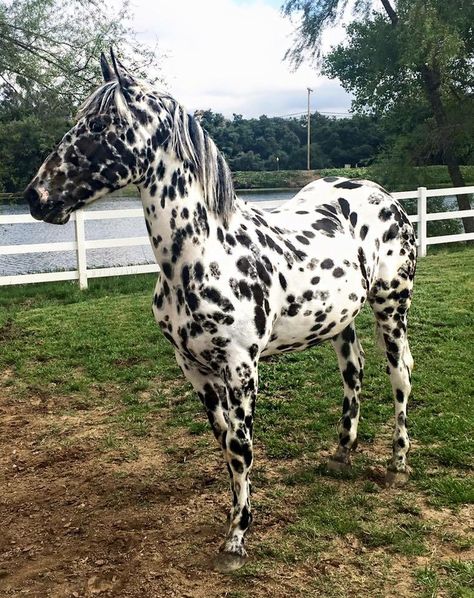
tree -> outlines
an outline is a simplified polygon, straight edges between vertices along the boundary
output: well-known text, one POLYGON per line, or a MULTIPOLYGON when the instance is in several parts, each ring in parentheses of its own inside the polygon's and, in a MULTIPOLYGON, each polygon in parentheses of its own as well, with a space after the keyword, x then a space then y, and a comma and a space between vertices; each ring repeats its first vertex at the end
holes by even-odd
POLYGON ((139 71, 156 63, 156 52, 136 42, 129 26, 130 14, 126 3, 114 7, 113 12, 106 9, 103 3, 93 0, 0 0, 0 164, 0 190, 17 191, 29 180, 50 149, 69 127, 78 107, 91 91, 101 80, 98 58, 101 51, 107 51, 111 45, 139 71))
POLYGON ((111 12, 96 0, 14 0, 10 2, 0 0, 0 80, 3 86, 20 95, 39 91, 48 91, 71 107, 82 101, 99 79, 99 67, 97 58, 101 50, 107 50, 112 45, 119 51, 126 52, 128 62, 135 69, 153 64, 155 60, 155 52, 137 42, 129 25, 130 15, 127 3, 118 4, 111 12))
MULTIPOLYGON (((339 46, 324 59, 324 68, 326 73, 341 80, 343 86, 355 95, 354 108, 385 117, 395 136, 398 154, 417 160, 428 160, 436 157, 446 165, 454 187, 465 186, 459 163, 472 158, 474 137, 472 125, 474 115, 472 66, 474 59, 474 40, 472 34, 472 23, 474 19, 474 6, 470 0, 382 0, 357 0, 355 4, 355 22, 347 27, 348 39, 347 44, 339 46)), ((301 21, 296 33, 295 45, 287 52, 287 58, 296 67, 306 58, 321 63, 321 35, 325 28, 335 23, 343 16, 347 0, 288 0, 283 6, 284 13, 289 16, 301 10, 301 21)), ((459 209, 470 209, 469 199, 465 194, 457 197, 459 209)), ((474 232, 474 218, 463 218, 465 232, 474 232)))

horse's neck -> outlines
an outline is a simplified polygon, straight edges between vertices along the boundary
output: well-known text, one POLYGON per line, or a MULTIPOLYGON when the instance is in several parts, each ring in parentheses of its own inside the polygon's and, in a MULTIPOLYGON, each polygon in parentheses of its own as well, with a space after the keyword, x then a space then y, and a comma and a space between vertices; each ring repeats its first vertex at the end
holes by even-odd
POLYGON ((167 264, 171 264, 177 273, 179 262, 190 261, 205 253, 206 243, 210 235, 215 233, 218 223, 218 217, 207 207, 203 189, 201 184, 188 164, 176 159, 158 160, 147 170, 147 178, 140 187, 140 191, 148 233, 157 262, 165 272, 167 264))

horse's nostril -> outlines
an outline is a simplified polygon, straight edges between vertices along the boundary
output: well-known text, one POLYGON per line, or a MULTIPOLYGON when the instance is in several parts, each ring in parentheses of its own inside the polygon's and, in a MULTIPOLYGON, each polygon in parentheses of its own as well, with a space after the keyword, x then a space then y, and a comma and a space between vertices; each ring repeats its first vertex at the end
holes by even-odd
POLYGON ((25 190, 24 195, 24 199, 29 203, 30 207, 35 204, 39 202, 39 195, 37 191, 33 188, 29 187, 25 190))
POLYGON ((38 192, 32 187, 28 187, 24 193, 24 198, 28 203, 30 208, 30 212, 33 217, 37 219, 42 219, 42 207, 39 196, 38 192))

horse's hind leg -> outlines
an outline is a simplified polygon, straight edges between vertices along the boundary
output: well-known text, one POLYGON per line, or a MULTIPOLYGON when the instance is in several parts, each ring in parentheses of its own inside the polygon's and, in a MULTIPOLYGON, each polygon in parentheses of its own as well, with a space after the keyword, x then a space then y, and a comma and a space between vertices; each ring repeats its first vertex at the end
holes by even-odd
POLYGON ((331 340, 336 352, 344 386, 344 397, 342 415, 338 428, 339 438, 339 444, 335 454, 329 459, 328 468, 335 470, 341 470, 350 466, 350 451, 356 447, 357 441, 357 430, 359 418, 360 406, 359 397, 363 375, 364 361, 364 353, 356 334, 354 323, 350 323, 339 335, 331 340))
POLYGON ((411 301, 412 289, 412 280, 397 277, 378 288, 370 299, 377 323, 377 328, 380 344, 384 347, 388 365, 387 370, 389 374, 394 397, 395 411, 395 427, 393 437, 393 454, 387 469, 386 481, 387 485, 403 485, 409 479, 409 469, 407 465, 407 455, 410 445, 407 429, 406 415, 407 409, 407 403, 411 390, 411 375, 413 367, 413 360, 408 343, 407 332, 407 316, 411 301))

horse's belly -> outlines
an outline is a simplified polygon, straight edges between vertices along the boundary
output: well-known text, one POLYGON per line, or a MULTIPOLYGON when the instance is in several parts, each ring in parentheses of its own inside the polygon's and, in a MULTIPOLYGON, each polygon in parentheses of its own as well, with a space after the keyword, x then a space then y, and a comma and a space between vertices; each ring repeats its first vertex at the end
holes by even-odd
POLYGON ((326 290, 323 280, 320 288, 310 291, 305 290, 302 294, 287 294, 285 300, 273 325, 272 333, 266 346, 262 352, 262 356, 283 352, 301 350, 318 344, 333 337, 346 328, 359 312, 365 302, 367 293, 362 284, 360 273, 355 272, 347 277, 343 285, 332 286, 331 290, 326 290))

